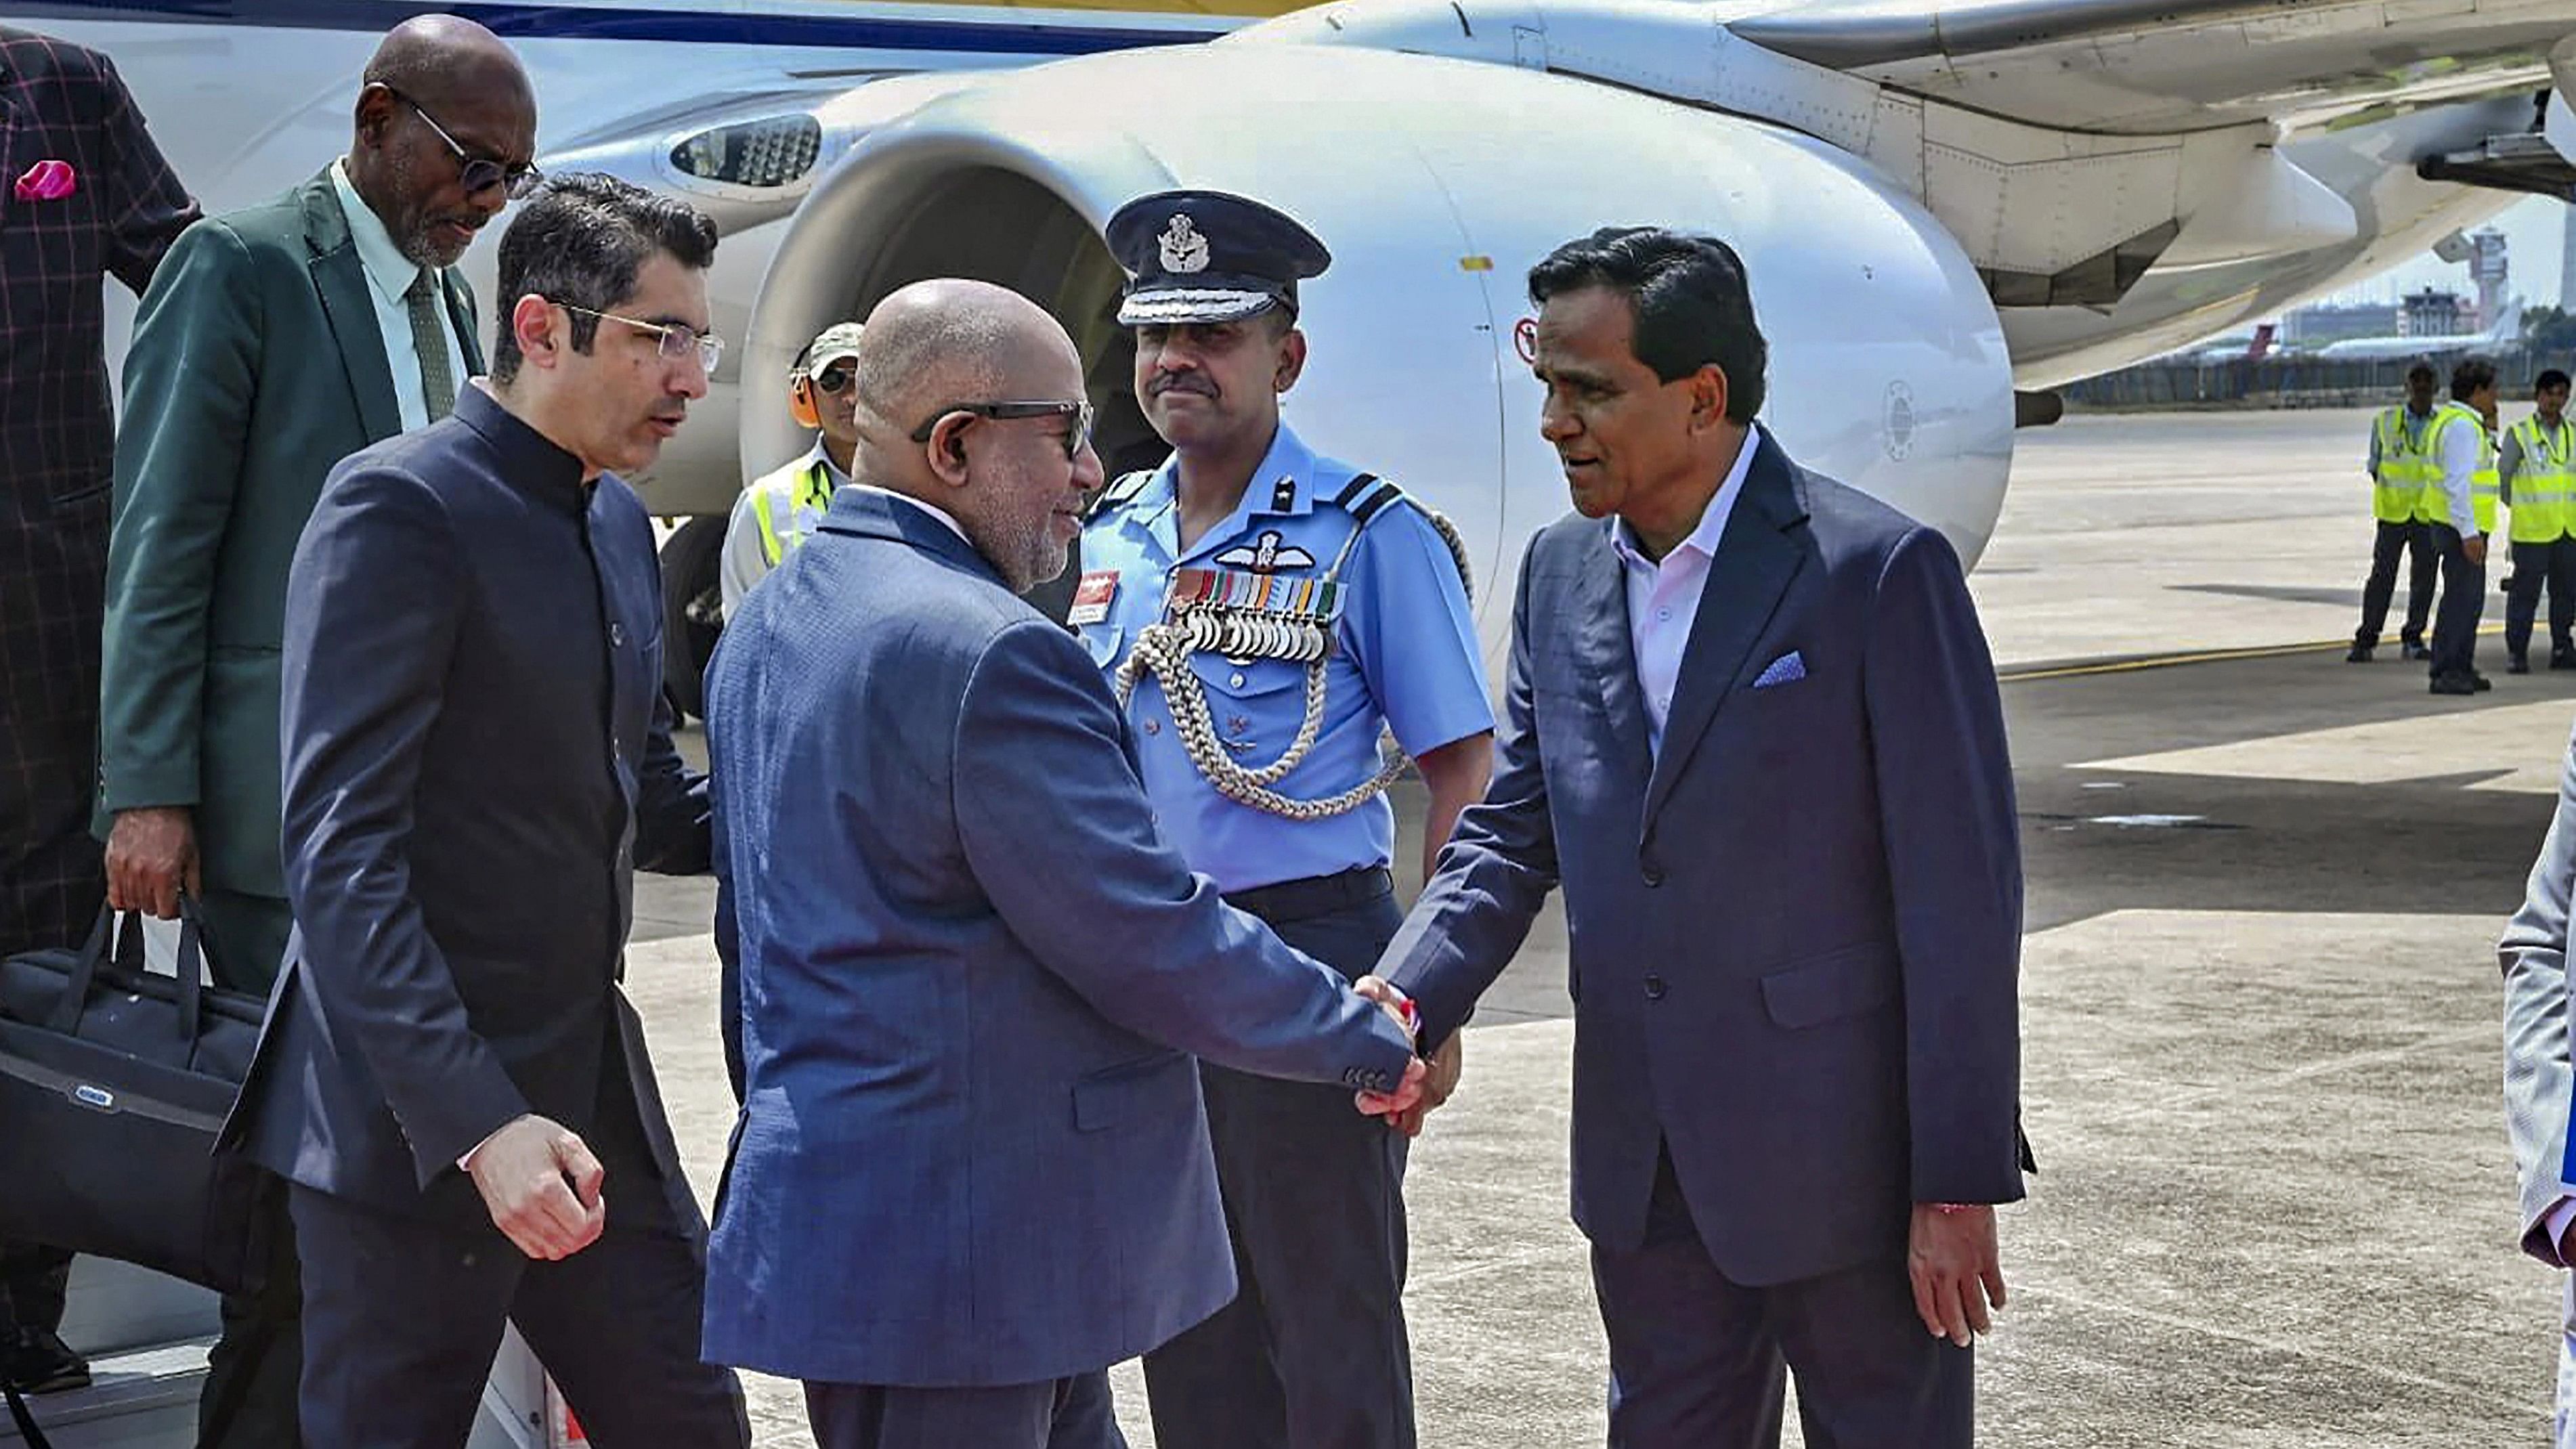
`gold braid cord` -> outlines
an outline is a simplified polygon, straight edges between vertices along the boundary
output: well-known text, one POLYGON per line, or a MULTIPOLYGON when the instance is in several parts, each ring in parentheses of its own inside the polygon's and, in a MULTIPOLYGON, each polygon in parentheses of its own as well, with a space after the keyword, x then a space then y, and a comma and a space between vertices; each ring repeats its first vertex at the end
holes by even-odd
MULTIPOLYGON (((1140 679, 1150 672, 1163 687, 1176 731, 1195 767, 1221 794, 1244 805, 1296 821, 1324 820, 1355 810, 1400 779, 1410 761, 1399 751, 1369 781, 1321 800, 1298 799, 1269 788, 1302 763, 1318 740, 1326 706, 1326 666, 1331 647, 1330 620, 1306 614, 1201 604, 1183 608, 1172 619, 1143 628, 1113 681, 1123 714, 1140 679), (1299 730, 1287 750, 1270 765, 1253 770, 1239 763, 1219 741, 1202 682, 1188 660, 1194 652, 1229 658, 1271 658, 1306 664, 1304 711, 1299 730)), ((1472 574, 1463 542, 1447 517, 1409 499, 1446 543, 1464 586, 1472 600, 1472 574)), ((1324 579, 1334 582, 1360 535, 1356 527, 1324 579)))

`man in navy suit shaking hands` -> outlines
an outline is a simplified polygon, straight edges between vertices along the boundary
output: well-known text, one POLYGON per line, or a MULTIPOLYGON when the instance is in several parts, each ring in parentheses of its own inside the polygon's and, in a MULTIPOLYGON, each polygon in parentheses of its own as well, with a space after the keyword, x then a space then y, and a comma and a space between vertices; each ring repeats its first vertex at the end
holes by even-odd
POLYGON ((1810 1446, 1967 1446, 1973 1433, 1971 1342, 2004 1300, 1992 1205, 2022 1197, 2016 984, 2022 897, 2015 812, 1997 685, 1956 555, 1940 534, 1838 483, 1801 469, 1757 422, 1767 358, 1740 258, 1711 238, 1639 228, 1602 231, 1559 248, 1530 273, 1544 434, 1559 451, 1577 512, 1537 536, 1522 562, 1493 786, 1464 816, 1379 973, 1419 1002, 1426 1048, 1454 1032, 1515 951, 1549 890, 1564 888, 1576 1013, 1573 1214, 1590 1241, 1613 1378, 1609 1440, 1614 1449, 1745 1449, 1778 1443, 1789 1366, 1810 1446))
POLYGON ((1379 1115, 1413 1105, 1425 1072, 1396 1016, 1226 903, 1159 838, 1120 710, 1080 642, 1015 595, 1061 572, 1100 471, 1079 355, 1054 319, 1017 295, 978 282, 928 281, 895 292, 867 320, 858 361, 855 468, 814 535, 745 601, 726 631, 707 682, 719 869, 730 889, 739 933, 745 1097, 710 1247, 706 1357, 804 1380, 816 1440, 827 1449, 1100 1449, 1119 1444, 1104 1369, 1165 1342, 1226 1304, 1237 1290, 1193 1054, 1246 1071, 1350 1086, 1379 1115))

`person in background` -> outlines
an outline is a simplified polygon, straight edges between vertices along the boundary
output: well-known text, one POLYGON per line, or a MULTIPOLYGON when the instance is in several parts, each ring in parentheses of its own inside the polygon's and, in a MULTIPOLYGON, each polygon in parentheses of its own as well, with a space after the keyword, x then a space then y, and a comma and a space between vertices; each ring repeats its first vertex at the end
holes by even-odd
POLYGON ((2440 380, 2430 360, 2417 360, 2406 372, 2407 398, 2374 418, 2365 467, 2373 485, 2372 504, 2376 527, 2371 566, 2365 582, 2361 620, 2346 662, 2369 663, 2380 638, 2391 603, 2401 556, 2409 562, 2409 596, 2400 638, 2402 658, 2430 660, 2424 636, 2435 598, 2440 556, 2431 538, 2428 496, 2439 470, 2429 448, 2440 380))
MULTIPOLYGON (((101 848, 89 829, 95 796, 99 659, 114 429, 105 360, 102 277, 143 295, 165 252, 199 214, 107 55, 0 23, 0 474, 0 957, 81 941, 107 896, 101 848)), ((70 1255, 39 1245, 0 1243, 0 1372, 32 1393, 86 1386, 90 1367, 59 1337, 70 1255)))
POLYGON ((788 404, 795 422, 817 433, 815 444, 805 455, 757 479, 739 495, 730 514, 720 556, 721 607, 729 620, 747 591, 807 539, 823 517, 835 489, 849 481, 856 436, 852 387, 861 328, 857 322, 840 322, 825 328, 800 354, 790 374, 788 404))
POLYGON ((2497 499, 2496 447, 2491 429, 2497 389, 2495 367, 2486 359, 2471 357, 2454 366, 2450 401, 2438 413, 2429 440, 2436 469, 2425 495, 2434 541, 2442 559, 2442 591, 2435 617, 2429 692, 2439 695, 2471 695, 2491 688, 2491 682, 2474 668, 2477 632, 2484 605, 2489 537, 2494 528, 2497 499))
POLYGON ((2544 585, 2549 597, 2550 670, 2576 669, 2576 641, 2570 638, 2576 623, 2576 431, 2564 414, 2570 391, 2570 374, 2555 368, 2542 371, 2535 380, 2535 412, 2504 432, 2497 462, 2499 496, 2510 510, 2509 534, 2514 573, 2508 578, 2505 635, 2509 674, 2529 673, 2528 648, 2544 585))

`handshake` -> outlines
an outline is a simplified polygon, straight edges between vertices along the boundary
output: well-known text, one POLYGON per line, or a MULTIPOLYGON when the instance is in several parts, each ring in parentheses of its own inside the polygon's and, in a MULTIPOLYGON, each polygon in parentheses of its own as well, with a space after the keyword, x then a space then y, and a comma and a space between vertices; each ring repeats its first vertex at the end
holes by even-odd
MULTIPOLYGON (((1410 1138, 1418 1135, 1427 1114, 1444 1103, 1455 1090, 1462 1068, 1459 1033, 1454 1031, 1428 1059, 1418 1057, 1409 1064, 1403 1078, 1393 1093, 1362 1091, 1354 1095, 1357 1109, 1365 1115, 1384 1117, 1390 1126, 1410 1138)), ((1419 1016, 1411 1000, 1401 991, 1378 977, 1366 975, 1353 984, 1355 992, 1380 1006, 1418 1046, 1419 1016)))

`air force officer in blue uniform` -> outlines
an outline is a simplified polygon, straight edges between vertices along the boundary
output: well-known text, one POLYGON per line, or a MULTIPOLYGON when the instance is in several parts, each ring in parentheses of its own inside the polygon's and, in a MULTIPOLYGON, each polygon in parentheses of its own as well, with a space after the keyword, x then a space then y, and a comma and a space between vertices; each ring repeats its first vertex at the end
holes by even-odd
POLYGON ((1052 318, 1018 296, 977 282, 909 286, 878 305, 860 346, 857 467, 815 535, 748 598, 720 644, 708 684, 719 859, 738 913, 747 1092, 712 1238, 705 1349, 711 1359, 804 1379, 816 1440, 827 1449, 1089 1449, 1118 1443, 1104 1369, 1159 1345, 1224 1306, 1236 1289, 1192 1053, 1254 1071, 1359 1089, 1384 1111, 1409 1103, 1424 1073, 1391 1015, 1233 909, 1161 839, 1109 689, 1072 636, 1015 595, 1062 570, 1088 492, 1100 482, 1078 354, 1052 318))
POLYGON ((1559 452, 1577 511, 1533 539, 1519 581, 1495 782, 1466 814, 1383 968, 1420 1003, 1426 1042, 1453 1032, 1514 953, 1549 890, 1563 887, 1575 1003, 1572 1213, 1589 1240, 1612 1373, 1609 1443, 1617 1449, 1757 1449, 1779 1440, 1785 1362, 1796 1378, 1807 1443, 1820 1449, 1965 1449, 1972 1436, 1971 1340, 2003 1297, 1992 1205, 2020 1198, 2016 985, 2022 896, 2014 797, 1996 681, 1958 560, 1941 534, 1794 462, 1756 419, 1766 357, 1740 260, 1715 239, 1629 228, 1566 243, 1531 272, 1543 433, 1559 452))
MULTIPOLYGON (((1093 660, 1119 684, 1144 781, 1168 838, 1193 868, 1299 948, 1355 978, 1370 969, 1402 918, 1389 875, 1395 836, 1379 740, 1390 730, 1429 786, 1425 872, 1458 813, 1485 789, 1494 725, 1461 565, 1437 522, 1392 483, 1313 452, 1280 418, 1280 399, 1301 373, 1307 341, 1297 326, 1297 284, 1330 264, 1325 246, 1288 215, 1238 196, 1186 189, 1137 198, 1109 219, 1107 241, 1133 280, 1118 317, 1136 331, 1135 395, 1174 455, 1159 468, 1117 480, 1087 528, 1072 617, 1093 660)), ((1145 1360, 1157 1442, 1164 1449, 1412 1449, 1416 1439, 1404 1314, 1406 1138, 1354 1114, 1331 1091, 1208 1065, 1201 1071, 1217 1167, 1244 1287, 1232 1306, 1145 1360)))

